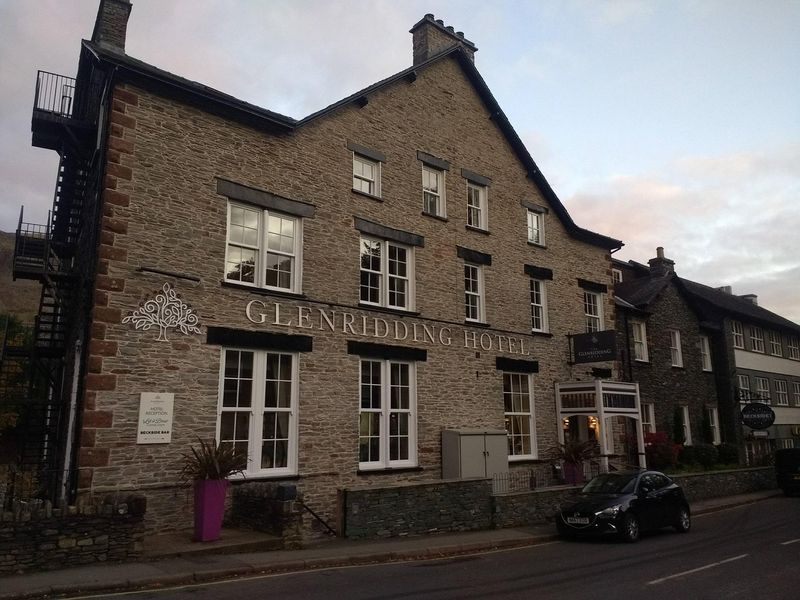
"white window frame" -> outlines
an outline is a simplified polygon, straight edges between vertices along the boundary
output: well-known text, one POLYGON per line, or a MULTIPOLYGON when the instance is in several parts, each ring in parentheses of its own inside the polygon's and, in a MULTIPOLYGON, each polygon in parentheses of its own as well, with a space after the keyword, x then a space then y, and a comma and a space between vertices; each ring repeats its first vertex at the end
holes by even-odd
POLYGON ((786 380, 775 380, 775 404, 779 406, 789 406, 788 385, 786 380))
POLYGON ((528 209, 527 212, 527 241, 530 243, 541 246, 545 246, 545 234, 544 213, 528 209))
POLYGON ((715 407, 707 407, 707 416, 712 436, 712 443, 715 445, 719 445, 721 441, 719 426, 718 409, 715 407))
POLYGON ((750 388, 750 380, 748 375, 744 374, 737 374, 737 386, 739 390, 739 395, 740 399, 744 399, 750 396, 751 391, 750 388))
POLYGON ((359 386, 358 390, 359 420, 359 471, 379 470, 391 468, 417 467, 417 388, 416 363, 412 361, 391 360, 368 357, 361 357, 359 363, 359 386), (369 413, 378 414, 380 431, 377 437, 379 446, 378 460, 368 461, 361 461, 361 441, 363 436, 362 416, 369 413), (391 460, 391 422, 393 414, 408 414, 408 458, 391 460), (393 383, 392 378, 392 368, 395 364, 408 367, 408 389, 409 395, 408 408, 393 408, 391 404, 393 383), (375 385, 365 382, 364 375, 365 362, 379 365, 380 380, 379 384, 380 408, 363 407, 363 385, 375 385))
POLYGON ((622 283, 623 281, 623 274, 621 270, 620 269, 612 268, 612 281, 615 283, 622 283))
POLYGON ((586 332, 602 331, 604 326, 603 309, 603 294, 598 292, 583 290, 585 323, 586 332), (596 328, 593 327, 592 323, 596 323, 596 328))
POLYGON ((358 192, 379 198, 381 197, 381 162, 370 158, 353 151, 353 189, 358 192), (372 178, 369 173, 365 173, 365 167, 372 168, 372 178), (366 184, 367 190, 363 189, 366 184))
POLYGON ((800 360, 800 341, 797 336, 789 335, 787 338, 787 355, 789 359, 796 360, 800 360))
POLYGON ((488 187, 468 180, 466 181, 467 199, 467 226, 485 231, 488 231, 488 187))
POLYGON ((549 332, 549 325, 547 305, 547 296, 546 283, 544 280, 531 277, 529 282, 530 294, 531 316, 531 332, 549 332), (537 319, 540 325, 537 328, 537 319))
POLYGON ((683 446, 691 446, 693 442, 692 439, 691 429, 689 407, 686 405, 681 406, 682 416, 682 423, 683 429, 684 439, 683 446))
POLYGON ((655 407, 654 403, 641 403, 641 407, 642 427, 643 433, 654 433, 656 430, 655 416, 654 407, 655 407))
POLYGON ((423 213, 446 219, 446 198, 445 189, 446 171, 422 163, 422 185, 423 207, 423 213), (431 185, 432 178, 435 178, 436 186, 431 185), (432 204, 435 210, 430 210, 432 204))
POLYGON ((755 352, 761 353, 765 352, 764 336, 763 329, 757 326, 750 326, 749 330, 750 334, 750 338, 751 350, 755 352))
POLYGON ((793 382, 793 393, 794 405, 798 407, 800 407, 800 382, 793 382))
POLYGON ((744 349, 745 345, 743 329, 742 323, 738 321, 731 321, 731 329, 733 340, 733 344, 734 348, 744 349))
POLYGON ((712 367, 709 336, 701 334, 700 337, 700 345, 701 367, 703 371, 708 372, 712 371, 712 367))
MULTIPOLYGON (((254 350, 249 348, 226 347, 221 349, 216 432, 216 439, 224 443, 221 439, 223 414, 231 412, 248 414, 247 441, 247 466, 243 474, 231 478, 297 475, 298 438, 299 434, 298 425, 299 367, 298 354, 284 351, 254 350), (269 412, 288 414, 287 436, 288 434, 286 463, 286 467, 261 468, 263 437, 264 414, 269 412), (291 358, 290 407, 269 407, 264 404, 267 394, 267 363, 270 356, 278 356, 282 361, 286 357, 291 358), (250 405, 242 407, 224 407, 225 384, 226 380, 251 381, 250 405), (247 353, 252 355, 253 359, 252 379, 226 377, 227 352, 247 353)), ((283 380, 271 380, 279 385, 287 383, 283 380)), ((239 441, 243 440, 236 431, 235 439, 239 441)))
POLYGON ((765 377, 756 376, 754 377, 755 383, 755 393, 760 397, 760 401, 770 405, 770 390, 769 379, 765 377))
POLYGON ((485 290, 483 265, 464 261, 464 293, 465 321, 468 322, 485 323, 486 319, 485 302, 485 290), (471 311, 472 305, 469 299, 475 299, 475 305, 477 309, 477 316, 471 316, 471 311), (477 290, 471 289, 468 285, 468 281, 474 281, 478 289, 477 290))
POLYGON ((634 345, 634 360, 640 362, 649 362, 649 356, 647 340, 646 324, 644 321, 633 319, 635 320, 631 320, 631 328, 634 345))
POLYGON ((224 277, 225 281, 247 286, 298 294, 302 292, 302 271, 303 223, 301 217, 240 203, 229 201, 227 213, 226 248, 224 277), (237 210, 243 210, 257 216, 256 229, 257 244, 253 244, 232 239, 232 223, 233 213, 237 210), (266 284, 266 266, 270 255, 289 257, 292 265, 288 286, 266 284), (229 277, 229 266, 232 262, 232 256, 239 248, 255 254, 253 281, 251 282, 229 277), (277 233, 269 231, 271 218, 293 222, 293 231, 292 248, 289 250, 270 248, 271 234, 277 233))
POLYGON ((770 330, 769 332, 770 354, 774 356, 783 357, 782 348, 781 337, 780 333, 776 331, 770 330))
POLYGON ((508 461, 512 461, 537 459, 538 453, 535 420, 535 411, 533 381, 532 373, 503 372, 503 399, 504 417, 508 440, 508 461), (524 453, 524 440, 522 450, 516 454, 517 446, 514 439, 524 439, 527 435, 529 439, 529 453, 524 453), (515 395, 520 398, 527 397, 529 411, 524 411, 524 406, 515 407, 514 399, 515 395), (514 423, 527 423, 529 433, 517 433, 514 423), (520 384, 524 381, 527 386, 527 395, 521 385, 517 389, 514 384, 516 380, 520 384), (512 410, 506 410, 509 406, 508 400, 512 400, 510 406, 512 410))
POLYGON ((682 349, 680 331, 678 330, 669 330, 671 359, 671 366, 676 367, 683 367, 682 349))
POLYGON ((413 311, 415 307, 415 264, 414 247, 375 237, 362 234, 359 241, 359 302, 362 304, 406 311, 413 311), (364 255, 365 243, 378 245, 380 249, 380 266, 379 270, 364 267, 363 257, 364 255), (364 298, 364 286, 360 278, 364 272, 378 277, 378 302, 364 298), (405 250, 406 256, 405 268, 406 272, 405 276, 392 272, 392 263, 391 254, 393 249, 405 250), (392 284, 397 281, 404 281, 406 289, 406 304, 402 305, 392 301, 392 284))

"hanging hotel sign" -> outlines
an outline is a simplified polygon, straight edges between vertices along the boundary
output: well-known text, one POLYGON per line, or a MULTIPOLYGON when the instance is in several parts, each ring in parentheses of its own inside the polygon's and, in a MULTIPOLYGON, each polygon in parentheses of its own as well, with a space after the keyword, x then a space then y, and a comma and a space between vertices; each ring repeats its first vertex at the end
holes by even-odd
POLYGON ((616 359, 616 330, 607 330, 574 335, 570 336, 570 342, 572 351, 573 361, 575 364, 611 361, 616 359))
POLYGON ((171 443, 174 397, 174 393, 141 393, 140 398, 139 421, 137 439, 137 444, 171 443))
POLYGON ((466 349, 501 352, 521 356, 531 356, 530 342, 523 337, 498 333, 473 331, 466 328, 411 322, 403 320, 355 314, 342 310, 326 309, 319 307, 297 306, 252 299, 245 307, 246 318, 255 325, 266 324, 304 330, 316 330, 342 333, 346 335, 403 342, 409 342, 445 346, 463 345, 466 349))
POLYGON ((765 403, 753 402, 744 405, 741 410, 741 417, 743 424, 753 429, 760 430, 769 428, 775 422, 775 414, 772 408, 765 403))

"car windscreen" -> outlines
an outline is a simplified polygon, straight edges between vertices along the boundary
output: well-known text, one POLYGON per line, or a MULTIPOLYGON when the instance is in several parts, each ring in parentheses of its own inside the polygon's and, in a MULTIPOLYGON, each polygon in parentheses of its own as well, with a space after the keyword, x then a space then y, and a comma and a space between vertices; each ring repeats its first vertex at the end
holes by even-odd
POLYGON ((620 494, 632 492, 635 486, 637 474, 605 473, 594 478, 584 486, 581 493, 603 493, 620 494))

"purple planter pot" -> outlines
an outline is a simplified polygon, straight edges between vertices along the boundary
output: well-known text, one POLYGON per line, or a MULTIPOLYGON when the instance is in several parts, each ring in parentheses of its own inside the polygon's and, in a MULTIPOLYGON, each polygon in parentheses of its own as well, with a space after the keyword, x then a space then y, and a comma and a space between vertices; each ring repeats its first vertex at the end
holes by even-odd
POLYGON ((219 539, 224 514, 226 493, 228 485, 228 480, 195 480, 194 485, 194 539, 198 542, 204 542, 213 541, 219 539))
POLYGON ((568 461, 564 461, 564 479, 567 484, 576 484, 584 482, 583 465, 580 463, 576 463, 568 461))

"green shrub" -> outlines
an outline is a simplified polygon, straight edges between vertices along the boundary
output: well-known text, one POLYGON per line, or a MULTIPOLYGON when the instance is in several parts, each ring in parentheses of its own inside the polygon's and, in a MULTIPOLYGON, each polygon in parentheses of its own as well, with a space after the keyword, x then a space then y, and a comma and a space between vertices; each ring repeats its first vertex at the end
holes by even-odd
POLYGON ((700 464, 697 457, 696 446, 683 446, 679 454, 678 458, 678 462, 682 465, 691 465, 700 464))
POLYGON ((676 445, 668 441, 659 441, 646 446, 646 458, 648 467, 653 469, 662 470, 675 467, 677 460, 676 445))
POLYGON ((737 446, 727 443, 723 443, 717 446, 719 464, 738 464, 739 460, 739 454, 737 446))
POLYGON ((718 461, 718 450, 713 444, 705 443, 700 443, 693 446, 694 450, 694 457, 696 462, 706 469, 711 469, 718 461))

